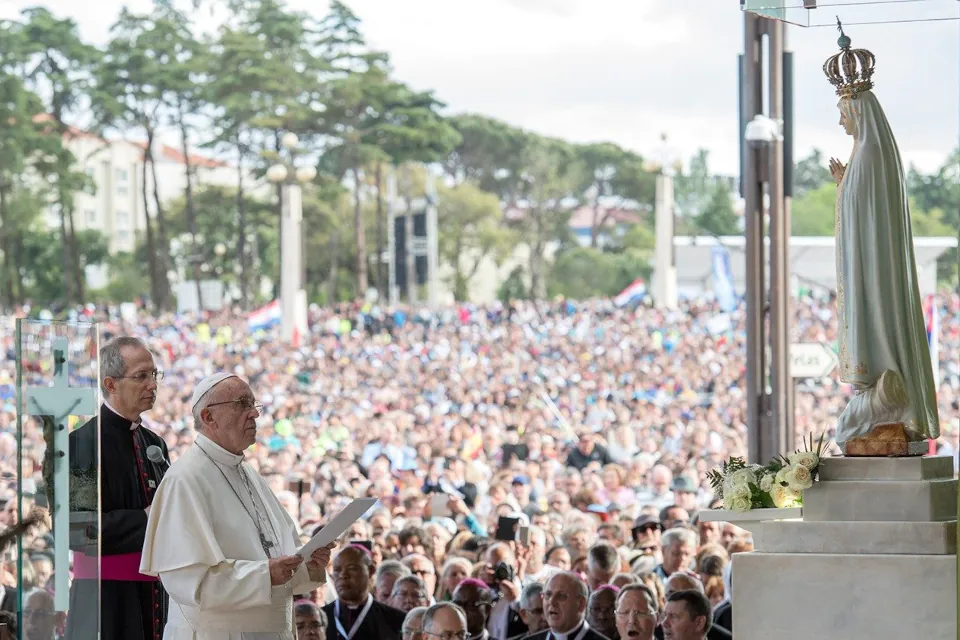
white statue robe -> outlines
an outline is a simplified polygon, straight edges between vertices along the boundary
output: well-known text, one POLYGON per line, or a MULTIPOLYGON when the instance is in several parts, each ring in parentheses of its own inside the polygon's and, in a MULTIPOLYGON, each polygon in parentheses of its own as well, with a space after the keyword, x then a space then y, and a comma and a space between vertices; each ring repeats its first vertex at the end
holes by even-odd
POLYGON ((836 441, 841 445, 851 438, 866 435, 877 424, 903 422, 914 439, 935 438, 940 434, 935 385, 918 284, 905 175, 893 132, 875 95, 868 90, 857 97, 841 99, 839 107, 854 127, 855 146, 838 190, 836 219, 838 330, 841 379, 855 386, 857 393, 839 418, 836 441))
POLYGON ((261 477, 238 457, 198 433, 196 442, 169 470, 155 495, 148 521, 140 571, 147 575, 159 576, 171 599, 163 640, 295 640, 296 632, 293 611, 293 595, 310 592, 321 585, 311 581, 305 564, 300 566, 291 581, 281 586, 271 587, 268 563, 252 514, 259 510, 267 539, 274 543, 269 557, 293 555, 300 546, 295 524, 261 477), (240 474, 246 474, 249 484, 245 484, 240 474), (251 494, 258 505, 251 504, 251 494))

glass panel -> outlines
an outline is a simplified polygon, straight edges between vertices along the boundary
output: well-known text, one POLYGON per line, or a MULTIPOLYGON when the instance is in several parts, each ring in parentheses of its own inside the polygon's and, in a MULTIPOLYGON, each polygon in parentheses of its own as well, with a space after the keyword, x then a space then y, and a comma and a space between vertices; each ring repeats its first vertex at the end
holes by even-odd
POLYGON ((17 517, 21 523, 32 514, 41 514, 42 520, 18 541, 17 568, 21 638, 29 628, 38 637, 53 637, 52 632, 66 630, 69 638, 97 638, 100 630, 100 567, 99 558, 100 500, 98 394, 99 361, 99 325, 17 319, 15 344, 17 371, 16 391, 17 413, 17 517), (71 565, 74 579, 71 594, 71 565))
POLYGON ((742 8, 760 15, 805 27, 835 27, 838 16, 845 27, 861 24, 875 24, 951 20, 960 20, 960 3, 955 0, 743 0, 742 8))

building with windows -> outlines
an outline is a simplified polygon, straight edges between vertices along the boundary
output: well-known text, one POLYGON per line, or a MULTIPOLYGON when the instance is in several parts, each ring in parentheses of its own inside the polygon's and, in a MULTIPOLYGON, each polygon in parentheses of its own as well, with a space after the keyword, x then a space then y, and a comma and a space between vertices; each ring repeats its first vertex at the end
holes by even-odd
MULTIPOLYGON (((143 157, 145 143, 117 139, 107 139, 73 128, 67 135, 65 143, 77 160, 78 170, 85 171, 91 180, 90 188, 74 196, 74 227, 77 231, 91 229, 99 231, 108 239, 110 252, 131 252, 135 249, 138 235, 144 232, 146 215, 155 216, 156 206, 153 190, 153 176, 149 168, 145 177, 143 157), (146 179, 148 200, 144 202, 142 185, 146 179)), ((158 198, 164 206, 183 196, 186 184, 186 165, 184 156, 177 148, 156 142, 154 150, 158 198)), ((212 185, 231 187, 237 184, 237 168, 225 162, 200 155, 191 155, 190 162, 195 186, 212 185)), ((48 223, 54 230, 60 227, 59 212, 52 209, 47 212, 48 223)), ((249 174, 244 176, 246 185, 252 185, 253 178, 249 174)))

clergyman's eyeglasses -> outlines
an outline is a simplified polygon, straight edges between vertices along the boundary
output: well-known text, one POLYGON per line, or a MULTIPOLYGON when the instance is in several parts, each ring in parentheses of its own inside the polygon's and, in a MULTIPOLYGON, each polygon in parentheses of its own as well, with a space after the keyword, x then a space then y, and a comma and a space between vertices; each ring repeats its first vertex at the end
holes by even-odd
POLYGON ((143 372, 130 376, 116 376, 115 379, 127 379, 132 380, 138 384, 143 384, 150 380, 160 382, 164 377, 164 371, 157 369, 149 372, 143 372))
POLYGON ((255 408, 258 413, 264 413, 264 405, 260 402, 248 397, 241 398, 220 402, 208 404, 207 408, 223 405, 227 405, 232 404, 244 411, 248 411, 255 408))

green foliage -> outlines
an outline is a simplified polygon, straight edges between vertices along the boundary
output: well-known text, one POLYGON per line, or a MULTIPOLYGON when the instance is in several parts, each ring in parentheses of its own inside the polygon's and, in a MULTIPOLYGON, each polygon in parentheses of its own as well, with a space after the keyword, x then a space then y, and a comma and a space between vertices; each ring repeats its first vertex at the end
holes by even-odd
POLYGON ((734 210, 731 192, 726 182, 718 179, 712 187, 709 199, 695 218, 695 223, 700 230, 712 236, 721 236, 736 235, 741 233, 738 216, 734 210))
POLYGON ((551 269, 548 289, 550 296, 561 295, 570 299, 584 299, 615 296, 637 278, 648 278, 652 270, 646 255, 630 250, 619 253, 610 253, 587 247, 579 247, 561 253, 557 256, 551 269))
MULTIPOLYGON (((831 236, 835 235, 836 215, 836 185, 830 182, 793 200, 791 215, 791 231, 793 236, 831 236)), ((916 199, 911 198, 911 220, 914 237, 939 236, 956 236, 956 227, 951 228, 948 222, 949 217, 940 209, 924 210, 916 199)))
MULTIPOLYGON (((323 20, 290 9, 283 0, 225 0, 229 18, 210 35, 201 35, 189 14, 168 0, 156 0, 144 14, 122 9, 102 50, 82 40, 74 20, 58 18, 45 8, 27 8, 17 20, 0 21, 0 146, 0 293, 8 305, 32 296, 68 304, 83 298, 83 266, 101 258, 98 241, 73 231, 74 194, 94 186, 62 140, 73 126, 148 141, 146 176, 136 176, 152 212, 135 253, 110 257, 112 281, 98 296, 119 302, 147 292, 161 308, 171 305, 167 271, 190 269, 201 262, 226 282, 238 284, 245 304, 252 304, 264 276, 278 280, 280 256, 278 190, 261 191, 258 182, 272 163, 290 159, 280 143, 287 131, 300 136, 299 163, 314 162, 320 175, 303 190, 305 269, 310 300, 332 301, 361 295, 366 285, 367 253, 385 251, 388 217, 387 186, 396 176, 400 202, 424 196, 426 165, 441 165, 453 184, 439 192, 440 258, 454 269, 451 285, 457 298, 465 299, 482 260, 501 262, 521 244, 529 248, 529 262, 514 270, 499 292, 505 298, 544 297, 548 290, 573 297, 612 296, 635 278, 649 275, 655 178, 643 156, 611 142, 576 144, 544 137, 477 113, 445 117, 445 105, 427 88, 412 88, 395 78, 388 54, 368 46, 358 17, 344 2, 334 0, 323 20), (181 135, 181 150, 188 158, 193 144, 217 150, 238 165, 233 188, 197 186, 204 172, 189 172, 184 197, 163 203, 150 160, 156 136, 181 135), (607 252, 580 249, 569 231, 570 214, 580 206, 592 209, 591 244, 595 249, 617 209, 636 211, 644 220, 606 242, 607 252), (75 274, 59 297, 52 297, 56 274, 75 274), (52 234, 44 228, 45 212, 60 215, 61 225, 52 234), (556 248, 556 265, 544 257, 556 248)), ((710 173, 707 150, 698 150, 676 182, 677 233, 739 234, 728 183, 710 173)), ((912 168, 908 175, 915 235, 954 235, 960 224, 960 149, 937 171, 925 176, 912 168)), ((792 225, 793 235, 833 235, 835 190, 820 152, 816 150, 796 164, 792 225)), ((943 263, 941 274, 956 278, 956 253, 943 263)))
POLYGON ((795 164, 794 175, 794 198, 799 198, 826 185, 833 185, 833 180, 827 167, 827 162, 821 150, 814 148, 810 153, 795 164))
POLYGON ((455 300, 467 300, 469 296, 469 285, 484 259, 490 257, 498 263, 505 259, 516 243, 511 230, 504 226, 500 202, 494 195, 483 191, 471 182, 463 182, 452 188, 441 187, 439 191, 438 217, 439 237, 439 249, 441 260, 453 268, 452 282, 455 300))
MULTIPOLYGON (((59 244, 51 241, 50 231, 34 226, 21 235, 21 247, 23 263, 30 265, 29 275, 23 279, 23 283, 28 298, 42 304, 62 303, 65 277, 63 261, 59 244)), ((107 240, 98 231, 86 230, 77 232, 81 270, 88 265, 103 263, 108 254, 107 240)))
POLYGON ((835 227, 836 185, 831 182, 811 191, 807 191, 803 196, 793 199, 791 206, 791 235, 796 236, 833 236, 835 227))
POLYGON ((504 303, 508 303, 514 300, 522 300, 529 299, 529 291, 525 283, 523 267, 517 265, 499 287, 497 295, 498 299, 504 303))

